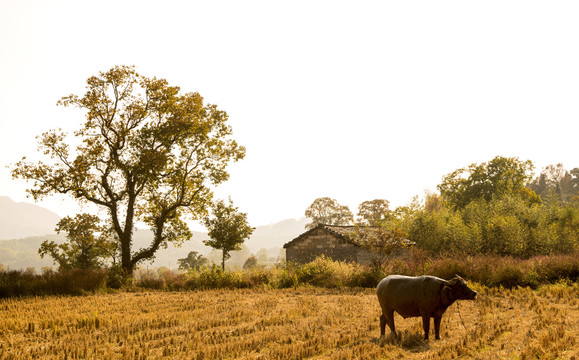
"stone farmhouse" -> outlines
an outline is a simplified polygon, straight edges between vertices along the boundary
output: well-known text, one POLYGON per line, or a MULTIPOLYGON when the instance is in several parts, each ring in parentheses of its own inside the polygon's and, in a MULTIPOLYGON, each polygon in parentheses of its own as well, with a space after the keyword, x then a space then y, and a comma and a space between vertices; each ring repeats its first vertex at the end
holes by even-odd
POLYGON ((353 234, 357 230, 355 226, 346 226, 324 225, 320 225, 305 232, 283 246, 286 250, 286 261, 294 263, 307 263, 322 255, 338 261, 355 262, 364 265, 372 264, 373 253, 355 242, 353 234))

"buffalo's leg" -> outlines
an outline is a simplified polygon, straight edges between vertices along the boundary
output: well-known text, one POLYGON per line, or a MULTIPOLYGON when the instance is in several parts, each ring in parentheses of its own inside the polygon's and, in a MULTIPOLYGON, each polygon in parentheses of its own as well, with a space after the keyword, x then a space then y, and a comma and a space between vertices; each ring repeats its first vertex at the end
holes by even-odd
POLYGON ((436 340, 440 340, 440 328, 441 320, 442 316, 435 316, 434 319, 435 334, 435 338, 436 340))
POLYGON ((397 337, 397 334, 395 329, 394 318, 393 316, 394 312, 392 311, 385 311, 381 317, 381 327, 382 335, 384 335, 385 330, 385 326, 382 325, 382 317, 383 315, 384 323, 388 325, 394 336, 397 337))
POLYGON ((386 318, 383 313, 380 317, 380 334, 382 338, 383 336, 384 338, 385 334, 386 318))
POLYGON ((430 316, 428 315, 423 315, 422 317, 423 323, 423 327, 425 335, 424 337, 426 341, 427 340, 429 339, 430 321, 430 316))

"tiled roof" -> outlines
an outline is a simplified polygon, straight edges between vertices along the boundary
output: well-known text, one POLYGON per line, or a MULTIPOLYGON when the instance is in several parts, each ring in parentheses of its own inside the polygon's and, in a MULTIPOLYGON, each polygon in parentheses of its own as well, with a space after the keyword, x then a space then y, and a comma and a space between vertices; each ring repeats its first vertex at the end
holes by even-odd
POLYGON ((289 245, 302 239, 317 229, 321 229, 357 246, 360 246, 353 240, 354 238, 353 233, 357 231, 363 231, 366 227, 362 226, 358 227, 354 226, 345 226, 329 225, 319 224, 319 225, 303 233, 283 246, 286 249, 289 245))
MULTIPOLYGON (((355 240, 354 234, 357 232, 363 232, 367 230, 375 228, 376 227, 364 226, 345 226, 329 225, 319 224, 319 225, 303 233, 294 239, 283 245, 283 247, 286 248, 291 244, 299 241, 317 229, 321 229, 336 236, 337 237, 355 245, 360 246, 355 240)), ((415 243, 407 239, 401 241, 406 245, 415 245, 415 243)))
POLYGON ((326 230, 345 240, 353 243, 357 245, 354 240, 355 239, 355 235, 356 231, 363 232, 367 227, 362 226, 360 227, 350 226, 343 226, 327 225, 323 225, 326 230))

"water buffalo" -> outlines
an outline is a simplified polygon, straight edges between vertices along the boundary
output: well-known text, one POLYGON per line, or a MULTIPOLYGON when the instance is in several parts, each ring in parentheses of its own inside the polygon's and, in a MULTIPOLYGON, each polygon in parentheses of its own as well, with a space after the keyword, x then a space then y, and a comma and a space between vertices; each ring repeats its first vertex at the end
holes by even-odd
POLYGON ((440 339, 439 335, 441 319, 447 308, 457 300, 474 300, 478 293, 469 288, 464 280, 458 276, 448 281, 432 276, 425 276, 413 277, 397 275, 389 275, 380 281, 377 287, 377 295, 382 311, 380 318, 381 337, 385 335, 385 327, 387 323, 395 337, 396 335, 393 313, 395 311, 405 318, 422 316, 425 339, 429 339, 430 317, 434 317, 435 339, 440 339))

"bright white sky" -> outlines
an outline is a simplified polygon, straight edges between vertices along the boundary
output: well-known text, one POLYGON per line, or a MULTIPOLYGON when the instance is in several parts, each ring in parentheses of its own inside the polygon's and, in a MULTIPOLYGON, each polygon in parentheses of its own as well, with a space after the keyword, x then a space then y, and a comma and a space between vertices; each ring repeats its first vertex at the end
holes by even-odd
MULTIPOLYGON (((230 196, 255 226, 300 217, 315 198, 329 195, 355 212, 362 201, 378 198, 389 199, 392 208, 408 203, 414 195, 423 195, 425 189, 435 190, 444 175, 460 167, 489 160, 499 155, 532 160, 537 168, 560 162, 568 169, 578 167, 579 88, 579 2, 575 1, 302 1, 60 1, 0 0, 0 193, 18 201, 33 201, 25 198, 26 182, 12 180, 7 166, 36 151, 36 136, 51 128, 75 129, 83 122, 83 114, 55 105, 60 96, 84 93, 85 79, 118 64, 133 64, 142 75, 165 78, 185 91, 196 91, 229 114, 235 138, 248 149, 246 159, 231 167, 231 180, 218 189, 219 197, 230 196)), ((59 199, 39 203, 63 216, 77 210, 74 206, 59 199)))

